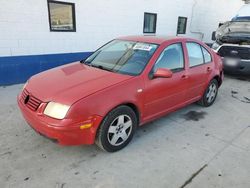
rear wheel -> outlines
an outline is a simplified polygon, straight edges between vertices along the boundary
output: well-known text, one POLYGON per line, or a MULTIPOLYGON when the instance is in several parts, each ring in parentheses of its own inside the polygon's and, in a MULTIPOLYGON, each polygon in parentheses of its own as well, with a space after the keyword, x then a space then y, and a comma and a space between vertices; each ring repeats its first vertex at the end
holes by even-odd
POLYGON ((206 107, 211 106, 214 102, 217 96, 218 90, 218 81, 215 79, 213 79, 209 84, 206 90, 203 95, 203 96, 199 102, 200 105, 201 103, 201 105, 206 107))
POLYGON ((134 133, 137 126, 137 118, 135 113, 130 107, 126 106, 119 106, 110 112, 104 119, 98 131, 96 139, 96 144, 102 149, 109 152, 114 152, 119 150, 123 148, 128 145, 128 144, 132 139, 134 133))

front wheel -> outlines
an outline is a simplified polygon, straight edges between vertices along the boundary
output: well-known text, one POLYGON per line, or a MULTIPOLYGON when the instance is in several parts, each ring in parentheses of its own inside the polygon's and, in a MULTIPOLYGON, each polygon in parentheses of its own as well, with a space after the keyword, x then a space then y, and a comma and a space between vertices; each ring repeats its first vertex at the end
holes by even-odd
POLYGON ((114 152, 119 150, 123 148, 128 145, 128 144, 132 139, 134 133, 137 126, 137 118, 135 113, 130 107, 126 106, 119 106, 110 112, 104 119, 97 133, 96 140, 96 144, 102 149, 109 152, 114 152))
POLYGON ((213 79, 209 84, 203 95, 203 96, 199 102, 197 102, 203 106, 207 107, 211 106, 214 102, 217 96, 218 90, 218 81, 215 79, 213 79))

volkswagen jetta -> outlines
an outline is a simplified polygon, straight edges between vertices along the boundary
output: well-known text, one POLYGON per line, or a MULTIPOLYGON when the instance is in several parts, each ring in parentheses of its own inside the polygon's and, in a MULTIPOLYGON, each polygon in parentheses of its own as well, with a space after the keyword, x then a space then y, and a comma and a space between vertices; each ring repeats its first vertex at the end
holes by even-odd
POLYGON ((42 135, 64 145, 96 144, 101 148, 109 152, 113 152, 124 148, 131 140, 137 127, 192 103, 197 102, 206 107, 212 105, 216 98, 219 87, 222 83, 223 75, 221 58, 204 44, 194 39, 175 37, 132 36, 124 37, 113 40, 100 48, 84 61, 72 63, 43 72, 32 77, 28 80, 18 98, 18 103, 24 117, 32 128, 42 135))

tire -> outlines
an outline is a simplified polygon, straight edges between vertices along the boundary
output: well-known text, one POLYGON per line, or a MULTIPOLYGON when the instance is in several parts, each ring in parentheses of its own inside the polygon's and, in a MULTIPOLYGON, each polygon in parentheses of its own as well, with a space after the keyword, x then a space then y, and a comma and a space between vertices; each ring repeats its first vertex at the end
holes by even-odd
POLYGON ((108 114, 104 119, 99 128, 96 138, 96 145, 100 147, 103 150, 109 152, 115 152, 122 149, 129 144, 129 143, 132 139, 138 123, 138 121, 135 112, 129 107, 124 105, 118 107, 114 109, 110 112, 108 114))
POLYGON ((212 105, 216 99, 218 92, 218 81, 216 79, 212 79, 214 80, 211 80, 202 97, 198 103, 203 106, 206 107, 208 107, 212 105))

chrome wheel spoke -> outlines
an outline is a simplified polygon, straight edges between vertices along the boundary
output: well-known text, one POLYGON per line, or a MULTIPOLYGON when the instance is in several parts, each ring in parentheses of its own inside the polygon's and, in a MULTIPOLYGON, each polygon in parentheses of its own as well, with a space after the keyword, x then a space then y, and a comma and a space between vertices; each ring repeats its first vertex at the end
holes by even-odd
POLYGON ((119 138, 118 134, 114 134, 110 142, 111 142, 112 145, 116 145, 117 142, 119 138))
POLYGON ((212 96, 211 94, 208 100, 209 103, 212 102, 213 98, 213 94, 212 96))
POLYGON ((128 137, 128 136, 125 130, 123 131, 122 132, 120 136, 124 142, 125 141, 126 141, 128 137))
POLYGON ((206 96, 207 100, 209 98, 210 94, 210 92, 208 92, 206 96))
POLYGON ((124 124, 124 123, 125 119, 124 121, 125 116, 124 115, 120 115, 118 118, 118 125, 123 124, 124 124))
POLYGON ((213 89, 213 85, 210 85, 209 89, 210 93, 213 89))
POLYGON ((116 133, 116 130, 117 126, 110 126, 108 132, 109 133, 116 133))
POLYGON ((132 126, 132 121, 130 120, 125 123, 124 124, 124 129, 125 131, 132 126))

